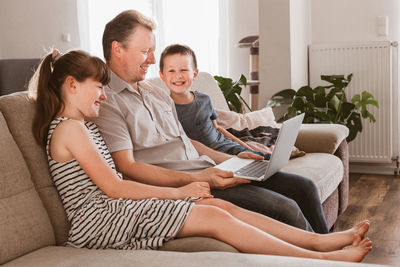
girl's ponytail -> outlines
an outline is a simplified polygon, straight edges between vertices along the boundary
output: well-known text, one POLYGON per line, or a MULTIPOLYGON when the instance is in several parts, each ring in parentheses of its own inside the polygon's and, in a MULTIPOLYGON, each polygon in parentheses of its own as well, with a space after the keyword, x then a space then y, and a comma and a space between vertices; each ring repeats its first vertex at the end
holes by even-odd
POLYGON ((58 112, 62 110, 63 106, 63 101, 61 95, 61 90, 55 86, 54 82, 51 81, 53 68, 52 64, 53 60, 53 54, 48 54, 44 59, 32 79, 38 79, 35 81, 31 81, 29 87, 36 90, 36 95, 32 95, 32 90, 31 95, 35 99, 37 103, 36 108, 36 113, 34 117, 33 124, 33 130, 36 141, 41 145, 45 145, 47 137, 48 127, 51 122, 55 117, 58 112))

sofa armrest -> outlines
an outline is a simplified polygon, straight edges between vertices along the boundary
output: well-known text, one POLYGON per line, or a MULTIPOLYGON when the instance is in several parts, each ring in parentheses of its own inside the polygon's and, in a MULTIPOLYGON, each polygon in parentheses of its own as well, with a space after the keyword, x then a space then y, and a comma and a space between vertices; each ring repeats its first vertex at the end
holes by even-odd
POLYGON ((348 136, 349 132, 348 128, 346 126, 338 124, 302 124, 301 128, 296 141, 295 146, 304 151, 310 153, 317 152, 334 154, 336 150, 342 142, 348 136))

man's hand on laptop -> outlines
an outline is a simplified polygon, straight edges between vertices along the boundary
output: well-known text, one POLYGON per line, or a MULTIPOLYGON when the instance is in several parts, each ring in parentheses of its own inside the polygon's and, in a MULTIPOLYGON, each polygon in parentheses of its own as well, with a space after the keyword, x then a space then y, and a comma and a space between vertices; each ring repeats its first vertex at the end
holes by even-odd
POLYGON ((219 189, 223 189, 236 186, 237 185, 251 182, 250 180, 241 178, 234 178, 233 176, 233 172, 229 171, 225 171, 220 169, 214 168, 207 168, 200 172, 195 173, 197 181, 204 181, 209 183, 211 188, 219 189))
POLYGON ((245 152, 242 152, 237 155, 239 158, 243 158, 259 160, 264 160, 264 157, 260 155, 247 151, 243 151, 245 152))

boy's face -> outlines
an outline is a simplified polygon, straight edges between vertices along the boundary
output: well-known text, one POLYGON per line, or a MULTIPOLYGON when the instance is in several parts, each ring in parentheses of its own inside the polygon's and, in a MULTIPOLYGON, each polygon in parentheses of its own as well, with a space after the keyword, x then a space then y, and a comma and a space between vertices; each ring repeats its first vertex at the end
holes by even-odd
POLYGON ((167 86, 171 91, 171 93, 180 94, 184 93, 189 92, 193 81, 196 77, 198 73, 198 69, 194 70, 192 58, 190 55, 175 54, 169 55, 164 58, 164 62, 163 71, 159 73, 161 78, 167 86))

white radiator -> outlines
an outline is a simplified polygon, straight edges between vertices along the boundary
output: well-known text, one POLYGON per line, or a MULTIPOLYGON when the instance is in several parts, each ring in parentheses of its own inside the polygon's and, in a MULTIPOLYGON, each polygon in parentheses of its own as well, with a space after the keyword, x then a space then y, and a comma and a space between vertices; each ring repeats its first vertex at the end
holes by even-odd
POLYGON ((376 117, 376 123, 370 123, 368 119, 363 119, 363 129, 349 145, 349 161, 356 162, 387 163, 391 162, 394 155, 398 150, 393 148, 397 143, 393 136, 397 136, 397 117, 393 111, 397 109, 397 93, 392 90, 393 86, 392 77, 393 73, 392 66, 392 47, 390 41, 383 41, 379 42, 372 42, 349 44, 310 45, 309 50, 309 60, 310 86, 313 88, 319 85, 326 84, 320 79, 320 75, 347 75, 353 72, 353 78, 345 92, 349 102, 355 93, 360 93, 365 90, 371 93, 379 103, 379 109, 371 105, 369 111, 376 117))

